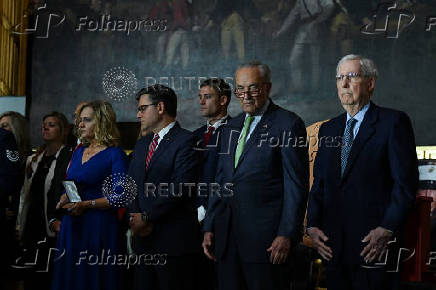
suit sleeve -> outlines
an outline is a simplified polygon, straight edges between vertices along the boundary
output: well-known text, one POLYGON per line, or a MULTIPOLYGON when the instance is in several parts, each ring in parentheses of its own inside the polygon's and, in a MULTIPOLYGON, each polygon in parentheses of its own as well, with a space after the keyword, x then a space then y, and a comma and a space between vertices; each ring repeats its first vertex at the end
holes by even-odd
MULTIPOLYGON (((128 172, 128 176, 129 176, 134 178, 135 174, 136 162, 136 156, 135 152, 137 152, 137 146, 135 146, 135 150, 132 153, 129 165, 128 172)), ((128 206, 128 212, 131 213, 140 213, 141 211, 139 205, 139 191, 138 194, 134 199, 128 206)), ((140 187, 137 183, 136 185, 139 190, 140 187)))
POLYGON ((290 146, 285 146, 281 148, 281 153, 284 185, 283 192, 284 193, 283 202, 282 213, 277 235, 290 237, 293 242, 297 242, 301 239, 303 221, 305 212, 308 192, 308 155, 306 137, 307 135, 304 123, 299 117, 295 122, 291 130, 291 135, 297 142, 290 146))
POLYGON ((153 204, 151 211, 149 213, 149 220, 152 222, 156 222, 163 218, 170 213, 183 202, 188 202, 194 208, 196 194, 189 185, 187 186, 188 183, 194 183, 198 180, 196 176, 199 164, 199 158, 198 153, 193 149, 196 143, 196 139, 194 135, 190 135, 192 136, 186 140, 187 141, 180 144, 175 157, 174 158, 174 166, 171 181, 176 187, 183 183, 183 187, 182 196, 177 196, 173 194, 169 194, 165 196, 158 194, 156 200, 153 204))
POLYGON ((418 175, 416 150, 414 134, 410 120, 406 114, 401 112, 395 120, 389 137, 388 150, 389 150, 388 157, 392 175, 393 185, 390 202, 386 210, 382 221, 381 226, 392 231, 396 232, 406 218, 408 212, 414 204, 415 199, 418 186, 418 175))
POLYGON ((17 145, 14 136, 9 132, 0 132, 0 198, 1 208, 5 208, 7 203, 7 199, 8 195, 18 192, 20 183, 20 164, 19 155, 17 149, 17 145))
MULTIPOLYGON (((318 151, 316 157, 314 161, 313 174, 313 182, 309 197, 307 216, 307 228, 314 227, 321 228, 323 212, 324 202, 324 182, 322 176, 322 169, 321 171, 323 151, 322 144, 318 141, 318 151)), ((321 136, 324 136, 323 131, 323 126, 321 126, 319 130, 318 137, 319 141, 321 136)))

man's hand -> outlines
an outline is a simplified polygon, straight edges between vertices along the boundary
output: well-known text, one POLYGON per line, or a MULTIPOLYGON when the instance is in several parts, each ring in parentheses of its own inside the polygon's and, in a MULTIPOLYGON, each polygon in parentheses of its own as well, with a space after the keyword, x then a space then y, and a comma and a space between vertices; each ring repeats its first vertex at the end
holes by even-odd
POLYGON ((61 221, 57 220, 53 222, 50 226, 51 229, 57 234, 59 234, 60 231, 61 221))
POLYGON ((286 237, 282 236, 277 236, 274 240, 270 248, 267 249, 268 252, 270 252, 270 262, 273 264, 282 264, 286 261, 289 254, 291 243, 290 239, 286 237))
POLYGON ((378 261, 381 261, 383 257, 387 250, 387 246, 389 241, 392 236, 392 232, 391 232, 384 228, 379 226, 375 229, 370 231, 368 235, 363 238, 362 242, 364 243, 369 242, 365 247, 360 254, 364 259, 366 263, 371 263, 374 259, 378 257, 378 261))
POLYGON ((145 237, 150 235, 153 229, 153 224, 149 222, 150 223, 145 223, 142 218, 142 214, 140 213, 130 213, 130 219, 129 223, 130 227, 132 230, 133 235, 137 235, 141 237, 145 237))
POLYGON ((214 261, 217 261, 213 252, 214 234, 211 232, 205 232, 202 244, 203 250, 205 255, 210 259, 214 261))
POLYGON ((323 231, 316 227, 311 227, 307 229, 307 232, 312 240, 314 246, 317 250, 320 255, 326 260, 328 261, 333 257, 331 248, 325 245, 325 242, 328 241, 328 237, 323 233, 323 231))

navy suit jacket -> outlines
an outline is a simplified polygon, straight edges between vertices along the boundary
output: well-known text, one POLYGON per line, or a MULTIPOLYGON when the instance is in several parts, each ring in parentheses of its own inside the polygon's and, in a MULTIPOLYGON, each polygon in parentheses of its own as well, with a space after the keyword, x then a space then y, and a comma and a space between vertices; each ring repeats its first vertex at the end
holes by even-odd
POLYGON ((398 234, 410 208, 413 206, 418 184, 417 158, 413 130, 408 116, 402 112, 380 107, 371 103, 353 143, 345 171, 342 179, 340 174, 341 168, 340 162, 341 142, 346 122, 346 113, 339 116, 323 124, 319 131, 319 147, 314 166, 314 181, 310 195, 309 201, 307 226, 321 228, 329 239, 326 244, 331 247, 333 252, 333 258, 330 262, 332 266, 338 263, 357 264, 363 265, 364 261, 360 254, 365 244, 360 241, 374 228, 381 226, 398 234))
POLYGON ((221 190, 220 194, 212 194, 209 199, 209 206, 203 230, 215 232, 215 251, 218 258, 222 258, 226 248, 230 227, 234 235, 242 261, 264 263, 269 261, 269 254, 267 250, 277 236, 284 236, 289 237, 294 245, 300 241, 308 191, 308 158, 305 127, 303 121, 295 114, 276 105, 272 101, 249 138, 240 157, 237 168, 234 168, 235 153, 239 136, 245 119, 245 112, 232 119, 222 128, 219 145, 220 149, 216 177, 216 182, 220 184, 222 189, 228 184, 233 184, 227 186, 232 192, 221 190))
POLYGON ((198 207, 203 206, 206 210, 208 206, 208 198, 210 191, 210 184, 215 182, 216 169, 217 165, 218 157, 218 143, 222 128, 232 118, 229 116, 224 119, 222 124, 216 129, 210 138, 207 146, 204 145, 204 135, 207 131, 207 125, 202 126, 192 133, 198 138, 197 145, 197 149, 201 154, 201 165, 199 173, 199 183, 203 183, 208 186, 203 186, 199 192, 196 203, 198 207))
POLYGON ((136 244, 138 253, 148 253, 152 252, 176 256, 199 251, 200 232, 195 205, 195 198, 196 192, 195 187, 198 162, 198 155, 194 148, 196 139, 192 133, 181 128, 178 123, 166 134, 159 144, 150 162, 148 170, 145 169, 146 156, 154 134, 150 134, 137 141, 129 169, 129 174, 135 181, 138 187, 138 195, 132 203, 129 209, 130 212, 147 212, 149 219, 154 225, 151 235, 145 238, 137 238, 136 244))

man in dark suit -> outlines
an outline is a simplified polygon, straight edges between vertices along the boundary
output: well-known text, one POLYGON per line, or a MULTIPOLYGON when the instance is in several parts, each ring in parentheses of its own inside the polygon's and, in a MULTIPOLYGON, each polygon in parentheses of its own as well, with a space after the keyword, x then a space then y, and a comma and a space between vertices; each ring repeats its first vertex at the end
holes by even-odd
MULTIPOLYGON (((193 132, 198 139, 197 149, 202 153, 202 169, 200 173, 200 178, 199 182, 209 184, 214 182, 218 154, 218 140, 222 126, 226 124, 232 118, 227 114, 227 109, 231 99, 231 89, 230 85, 220 78, 211 78, 204 81, 200 84, 199 103, 201 106, 201 115, 207 119, 207 124, 202 126, 193 132)), ((197 198, 198 216, 199 221, 204 220, 204 215, 208 205, 208 194, 209 190, 201 190, 197 198)))
MULTIPOLYGON (((215 181, 215 177, 218 154, 218 142, 221 129, 231 118, 227 113, 227 109, 230 102, 232 93, 230 85, 220 78, 211 78, 205 80, 200 84, 199 101, 201 111, 201 115, 207 119, 207 123, 193 132, 198 138, 197 148, 201 153, 201 168, 199 174, 199 185, 203 184, 198 191, 196 206, 198 214, 198 222, 203 222, 208 205, 208 199, 211 186, 215 181)), ((202 254, 199 258, 199 262, 197 271, 198 275, 198 285, 204 290, 211 289, 215 289, 215 283, 216 279, 214 263, 202 254)))
POLYGON ((130 208, 131 218, 130 225, 135 237, 134 249, 139 258, 135 270, 135 289, 150 289, 163 290, 184 289, 189 290, 194 289, 194 260, 199 251, 199 226, 197 220, 195 205, 195 196, 190 185, 195 184, 198 161, 197 154, 194 148, 196 139, 193 134, 183 128, 176 122, 177 98, 173 90, 162 85, 157 84, 141 90, 137 95, 138 103, 138 112, 137 116, 140 120, 142 129, 153 133, 143 137, 137 142, 129 168, 129 175, 133 177, 138 187, 138 195, 130 208))
POLYGON ((243 113, 237 117, 230 120, 222 129, 219 143, 220 149, 216 177, 216 182, 222 185, 231 184, 232 195, 224 194, 211 196, 204 226, 205 233, 203 243, 204 252, 209 258, 217 260, 217 268, 219 289, 225 290, 242 289, 290 289, 290 280, 287 263, 291 247, 300 242, 308 188, 308 162, 305 125, 297 115, 274 104, 269 97, 271 86, 269 66, 255 62, 240 66, 236 73, 236 85, 235 94, 239 100, 243 113))
POLYGON ((384 260, 389 241, 400 237, 401 228, 414 201, 418 183, 416 150, 413 131, 410 120, 405 113, 377 106, 369 100, 374 90, 377 74, 377 69, 372 61, 357 55, 349 55, 342 58, 337 67, 337 85, 339 100, 347 112, 321 125, 319 132, 319 147, 314 168, 314 181, 310 196, 308 211, 308 227, 307 231, 320 255, 327 261, 327 289, 395 289, 397 281, 392 273, 388 273, 386 268, 374 262, 384 260))

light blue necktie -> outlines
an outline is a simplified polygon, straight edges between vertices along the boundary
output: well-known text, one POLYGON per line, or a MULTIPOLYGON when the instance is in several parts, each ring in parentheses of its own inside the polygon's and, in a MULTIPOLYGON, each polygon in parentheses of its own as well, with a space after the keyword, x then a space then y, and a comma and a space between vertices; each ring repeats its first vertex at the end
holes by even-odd
POLYGON ((353 118, 351 118, 346 122, 346 126, 343 138, 344 143, 341 149, 341 176, 342 178, 346 168, 349 155, 349 154, 351 150, 354 138, 353 134, 353 130, 354 126, 357 122, 357 120, 353 118))

